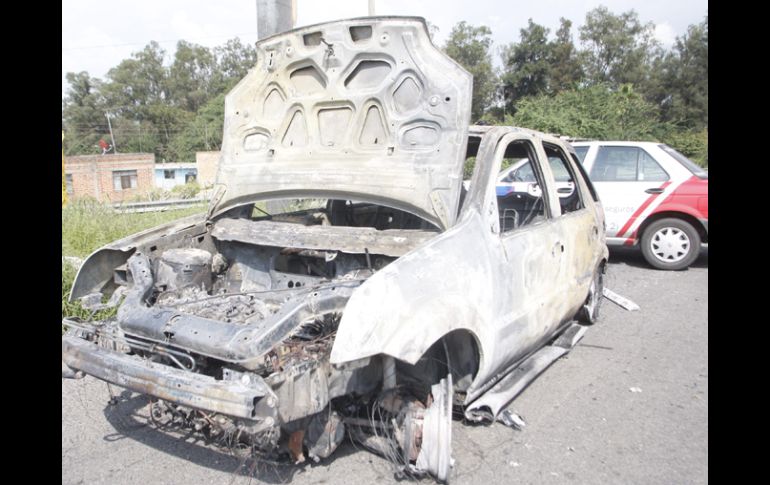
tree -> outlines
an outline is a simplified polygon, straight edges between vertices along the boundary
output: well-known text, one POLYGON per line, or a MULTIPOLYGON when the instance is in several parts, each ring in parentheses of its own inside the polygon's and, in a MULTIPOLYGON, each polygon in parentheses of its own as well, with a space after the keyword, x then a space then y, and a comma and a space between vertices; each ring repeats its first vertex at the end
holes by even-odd
POLYGON ((147 117, 151 122, 157 133, 159 144, 155 147, 154 152, 161 162, 167 161, 171 162, 184 161, 177 158, 179 152, 171 147, 172 140, 188 126, 195 118, 195 114, 178 107, 165 104, 158 103, 148 106, 147 111, 147 117))
POLYGON ((518 105, 518 112, 505 123, 541 131, 577 137, 607 140, 656 140, 663 127, 657 122, 657 111, 654 105, 644 100, 642 96, 633 90, 629 83, 617 89, 613 89, 607 85, 595 85, 562 92, 554 96, 543 95, 522 99, 518 105))
POLYGON ((157 42, 152 42, 108 71, 105 82, 90 77, 86 72, 66 74, 69 87, 62 104, 62 129, 67 132, 64 142, 66 154, 100 153, 95 146, 101 138, 108 139, 109 134, 105 114, 109 113, 119 151, 153 151, 160 161, 188 161, 194 158, 194 150, 216 150, 221 146, 224 111, 224 95, 258 62, 255 46, 242 44, 238 38, 227 41, 224 45, 211 49, 184 41, 179 41, 170 66, 165 63, 166 53, 157 42))
POLYGON ((674 148, 695 162, 704 167, 708 167, 708 128, 699 131, 693 130, 669 130, 662 134, 661 141, 674 148))
POLYGON ((185 161, 193 161, 195 157, 195 151, 221 150, 224 120, 224 103, 225 93, 221 93, 210 101, 199 110, 194 119, 183 128, 173 139, 169 148, 170 155, 174 160, 185 161))
POLYGON ((546 92, 548 87, 550 67, 549 62, 551 55, 548 40, 549 29, 533 22, 530 17, 527 28, 520 29, 520 39, 518 43, 513 43, 503 48, 502 57, 504 68, 502 79, 505 89, 505 97, 509 103, 509 111, 515 112, 517 100, 529 96, 535 96, 546 92))
POLYGON ((571 28, 572 22, 564 18, 560 18, 560 26, 556 33, 556 39, 550 43, 548 60, 549 68, 549 77, 548 92, 551 94, 556 94, 562 91, 577 88, 583 79, 583 71, 581 58, 572 40, 571 28))
POLYGON ((65 75, 69 87, 63 103, 62 116, 62 128, 66 133, 64 141, 64 148, 67 155, 82 153, 100 153, 95 146, 100 138, 108 131, 107 121, 105 117, 105 103, 100 91, 102 84, 100 80, 90 77, 87 72, 74 73, 70 72, 65 75))
POLYGON ((672 52, 667 55, 664 63, 663 98, 661 102, 664 119, 671 121, 680 126, 700 130, 708 126, 708 16, 699 24, 689 26, 686 34, 677 38, 672 52))
POLYGON ((491 56, 489 51, 491 44, 491 30, 485 26, 475 27, 466 23, 464 20, 454 26, 444 48, 445 53, 457 62, 473 75, 473 86, 471 115, 472 121, 478 120, 482 115, 491 102, 497 82, 492 66, 491 56))
POLYGON ((659 44, 653 37, 654 23, 642 24, 634 9, 619 15, 612 14, 604 5, 587 12, 585 24, 579 28, 583 48, 584 62, 587 80, 591 84, 607 84, 614 88, 626 83, 632 83, 641 93, 646 93, 651 76, 649 67, 653 59, 661 53, 659 44))
POLYGON ((130 152, 141 153, 151 152, 161 145, 159 133, 157 129, 151 122, 134 120, 123 117, 117 117, 111 121, 116 143, 120 152, 126 153, 130 152))
POLYGON ((209 49, 203 46, 192 44, 182 40, 178 42, 173 62, 168 71, 168 83, 170 95, 170 101, 176 106, 190 112, 195 112, 212 97, 211 86, 213 74, 217 67, 215 58, 209 49))
POLYGON ((256 65, 257 59, 256 47, 249 45, 244 46, 237 37, 228 41, 222 46, 215 47, 213 51, 216 61, 216 68, 212 82, 212 87, 215 92, 220 93, 228 91, 247 74, 249 69, 256 65))
POLYGON ((167 103, 169 99, 168 70, 163 64, 165 52, 154 40, 141 51, 132 54, 131 58, 124 60, 117 66, 109 70, 107 76, 108 80, 101 92, 105 96, 109 109, 116 115, 123 115, 135 119, 144 119, 147 115, 147 107, 154 104, 167 103))

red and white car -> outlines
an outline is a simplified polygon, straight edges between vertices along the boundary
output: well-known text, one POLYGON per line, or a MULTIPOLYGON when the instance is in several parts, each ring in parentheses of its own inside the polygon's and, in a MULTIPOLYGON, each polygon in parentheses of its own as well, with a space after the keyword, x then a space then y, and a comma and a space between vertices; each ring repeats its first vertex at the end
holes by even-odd
POLYGON ((571 143, 588 173, 600 197, 605 211, 607 244, 629 246, 640 244, 645 259, 653 266, 660 269, 676 270, 685 268, 692 264, 698 256, 702 243, 708 243, 708 172, 669 146, 657 142, 592 141, 571 143))

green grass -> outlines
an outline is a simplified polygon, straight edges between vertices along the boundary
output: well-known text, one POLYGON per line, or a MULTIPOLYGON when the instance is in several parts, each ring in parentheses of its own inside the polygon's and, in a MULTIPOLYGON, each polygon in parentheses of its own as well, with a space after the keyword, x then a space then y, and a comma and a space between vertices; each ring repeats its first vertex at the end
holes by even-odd
POLYGON ((109 206, 90 200, 81 200, 72 202, 62 209, 62 255, 84 257, 103 245, 138 232, 187 216, 197 213, 205 212, 206 208, 205 204, 169 211, 122 214, 115 211, 109 206))
MULTIPOLYGON (((206 208, 205 204, 172 211, 123 214, 116 212, 109 206, 90 200, 82 200, 69 203, 62 211, 62 256, 70 256, 85 257, 101 246, 130 235, 192 214, 204 212, 206 208)), ((73 266, 63 261, 62 266, 62 317, 73 316, 88 318, 90 313, 82 308, 79 303, 68 303, 68 297, 77 271, 73 266)), ((97 313, 96 318, 105 318, 114 313, 114 309, 97 313)))

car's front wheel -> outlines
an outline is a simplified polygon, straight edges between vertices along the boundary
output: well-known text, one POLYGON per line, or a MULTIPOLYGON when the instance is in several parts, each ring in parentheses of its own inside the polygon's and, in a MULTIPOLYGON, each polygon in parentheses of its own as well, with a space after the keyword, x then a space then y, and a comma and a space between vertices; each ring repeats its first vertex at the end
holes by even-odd
POLYGON ((604 270, 603 266, 599 266, 596 270, 594 274, 586 301, 578 312, 575 318, 581 323, 587 325, 592 325, 598 321, 603 296, 604 280, 604 270))
POLYGON ((676 218, 665 218, 654 222, 647 227, 642 235, 641 244, 642 253, 649 264, 656 268, 666 270, 679 270, 689 267, 698 256, 700 248, 700 237, 696 229, 686 221, 676 218))

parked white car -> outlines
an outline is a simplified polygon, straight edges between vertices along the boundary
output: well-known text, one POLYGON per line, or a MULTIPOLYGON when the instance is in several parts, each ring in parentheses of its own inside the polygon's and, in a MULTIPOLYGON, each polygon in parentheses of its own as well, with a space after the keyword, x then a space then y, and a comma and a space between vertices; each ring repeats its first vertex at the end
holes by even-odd
POLYGON ((573 142, 576 153, 588 172, 602 202, 606 216, 607 245, 640 246, 645 259, 653 266, 660 269, 677 270, 690 266, 698 256, 702 243, 708 243, 708 172, 669 146, 655 142, 605 141, 573 142))

